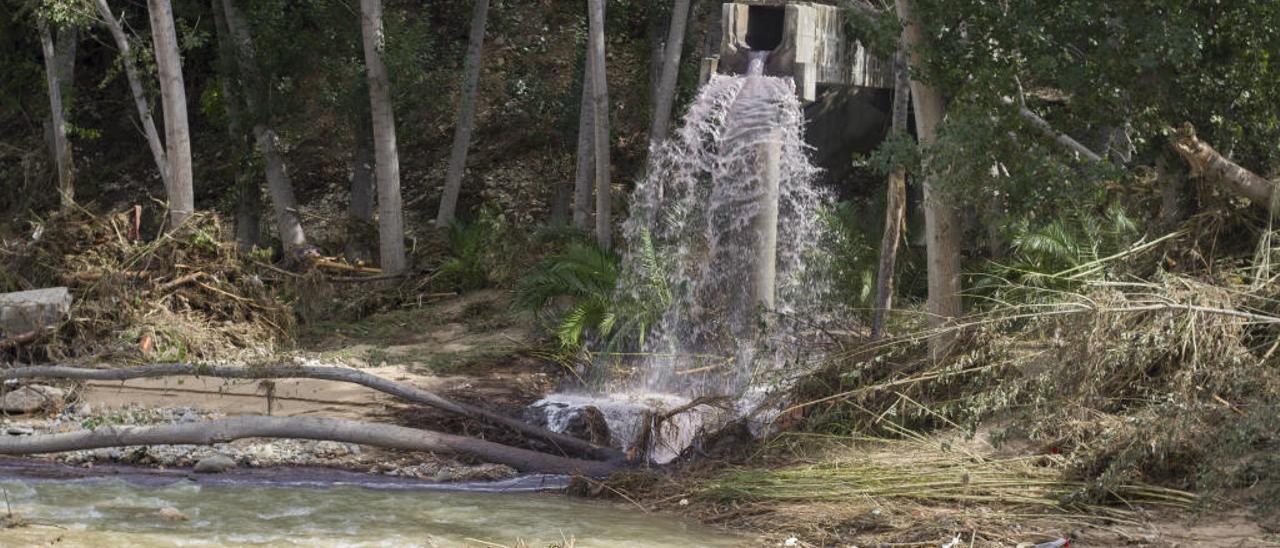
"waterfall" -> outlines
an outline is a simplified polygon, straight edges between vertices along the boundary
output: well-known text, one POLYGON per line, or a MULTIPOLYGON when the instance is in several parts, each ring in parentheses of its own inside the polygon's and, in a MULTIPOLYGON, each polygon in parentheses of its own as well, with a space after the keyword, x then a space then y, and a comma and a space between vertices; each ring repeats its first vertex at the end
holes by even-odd
POLYGON ((719 396, 734 402, 730 409, 702 408, 680 415, 677 432, 650 439, 650 459, 659 462, 670 459, 695 440, 697 430, 749 413, 778 383, 788 364, 799 361, 805 345, 794 318, 812 318, 826 290, 807 268, 821 237, 819 211, 827 201, 827 195, 813 185, 818 169, 811 164, 803 137, 804 114, 792 79, 768 76, 762 71, 769 52, 754 52, 746 75, 713 75, 689 108, 674 136, 652 151, 647 174, 633 192, 629 219, 623 224, 625 247, 621 296, 641 298, 657 281, 670 292, 670 305, 649 331, 640 350, 622 357, 601 356, 596 369, 601 375, 597 396, 552 396, 541 403, 553 428, 561 425, 568 410, 592 404, 601 410, 617 440, 639 431, 635 425, 644 408, 670 409, 698 397, 719 396), (776 207, 776 244, 769 246, 767 231, 776 207), (759 257, 775 256, 772 270, 760 264, 759 257))

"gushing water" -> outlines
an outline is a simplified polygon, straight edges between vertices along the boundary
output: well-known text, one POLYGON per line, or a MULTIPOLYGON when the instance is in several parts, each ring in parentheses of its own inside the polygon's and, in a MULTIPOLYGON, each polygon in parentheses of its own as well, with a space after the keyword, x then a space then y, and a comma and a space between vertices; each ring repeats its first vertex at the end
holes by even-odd
MULTIPOLYGON (((632 194, 630 218, 624 223, 623 297, 651 299, 656 286, 669 296, 670 304, 646 336, 640 352, 597 369, 631 373, 607 378, 600 406, 613 431, 634 432, 634 408, 678 399, 685 402, 702 397, 725 397, 731 402, 729 416, 741 416, 753 410, 805 347, 794 318, 811 318, 826 291, 807 268, 820 238, 819 212, 827 196, 813 185, 817 169, 809 161, 803 137, 803 112, 791 79, 763 75, 767 52, 753 54, 747 75, 712 76, 689 109, 674 137, 652 152, 648 173, 632 194), (773 257, 773 281, 761 263, 773 257), (769 229, 776 214, 776 237, 769 229)), ((660 462, 686 446, 696 437, 682 431, 675 439, 655 440, 676 447, 650 448, 651 458, 660 462)), ((724 412, 693 411, 694 421, 724 423, 724 412)), ((582 404, 552 397, 542 403, 558 409, 582 404)))

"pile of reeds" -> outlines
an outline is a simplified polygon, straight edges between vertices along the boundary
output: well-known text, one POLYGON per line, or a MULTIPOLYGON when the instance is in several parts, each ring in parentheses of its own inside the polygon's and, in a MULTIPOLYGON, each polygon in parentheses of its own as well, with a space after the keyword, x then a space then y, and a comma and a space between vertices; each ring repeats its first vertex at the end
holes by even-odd
MULTIPOLYGON (((935 503, 977 504, 1029 511, 1077 512, 1121 518, 1132 514, 1117 507, 1094 505, 1076 499, 1071 495, 1082 487, 1082 482, 1064 477, 1065 464, 1060 456, 1042 455, 1007 457, 986 457, 978 452, 945 448, 936 441, 925 438, 906 440, 844 438, 842 449, 825 451, 816 463, 769 469, 746 468, 727 472, 713 480, 704 491, 705 496, 726 500, 827 501, 875 500, 884 502, 888 499, 935 503)), ((1144 484, 1124 484, 1113 489, 1112 495, 1125 503, 1187 507, 1196 501, 1195 495, 1182 491, 1144 484)))
POLYGON ((1128 485, 1155 484, 1195 490, 1244 484, 1278 484, 1280 468, 1262 456, 1280 444, 1269 425, 1280 406, 1280 307, 1271 284, 1253 284, 1240 277, 1197 278, 1161 274, 1148 281, 1097 280, 1079 284, 1076 290, 991 306, 949 328, 962 336, 950 360, 930 361, 923 347, 931 332, 856 348, 829 361, 824 371, 799 386, 792 407, 808 412, 812 429, 826 433, 900 436, 906 431, 994 429, 999 436, 1026 442, 1029 455, 1056 455, 1075 482, 1055 484, 1055 489, 1070 488, 1092 501, 1123 499, 1128 485))
POLYGON ((294 311, 264 282, 279 274, 239 254, 217 214, 198 213, 177 229, 164 231, 150 239, 143 237, 139 213, 132 210, 97 216, 80 209, 32 223, 32 235, 0 246, 0 256, 4 256, 7 291, 65 285, 70 287, 75 300, 69 318, 50 336, 19 348, 19 354, 39 354, 41 359, 112 359, 166 361, 244 357, 270 352, 281 340, 288 340, 294 328, 294 311))

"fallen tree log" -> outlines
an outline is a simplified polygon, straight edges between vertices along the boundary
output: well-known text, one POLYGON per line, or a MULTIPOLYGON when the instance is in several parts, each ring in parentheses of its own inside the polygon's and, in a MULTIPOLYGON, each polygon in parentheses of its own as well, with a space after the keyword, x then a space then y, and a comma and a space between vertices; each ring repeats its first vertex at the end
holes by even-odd
POLYGON ((0 370, 0 380, 21 379, 53 379, 115 381, 185 375, 232 379, 250 379, 254 380, 300 378, 325 380, 358 384, 409 401, 426 405, 507 428, 549 444, 569 455, 604 461, 622 460, 625 456, 618 450, 594 445, 574 437, 558 433, 482 408, 450 400, 430 392, 358 370, 338 367, 302 366, 265 366, 245 367, 180 364, 158 364, 116 369, 96 369, 56 366, 33 366, 0 370))
POLYGON ((105 426, 89 431, 16 437, 8 436, 0 440, 0 454, 19 455, 54 453, 92 449, 152 445, 210 445, 248 438, 278 438, 341 442, 386 448, 464 455, 488 462, 508 465, 522 472, 582 475, 596 477, 605 476, 620 467, 618 463, 567 458, 471 438, 398 426, 347 420, 306 417, 289 417, 247 416, 200 422, 146 426, 105 426))
POLYGON ((1274 183, 1233 162, 1197 137, 1194 127, 1185 123, 1182 129, 1170 131, 1170 145, 1189 165, 1192 177, 1201 177, 1225 188, 1238 196, 1244 197, 1274 213, 1280 213, 1280 204, 1274 199, 1275 189, 1274 183))

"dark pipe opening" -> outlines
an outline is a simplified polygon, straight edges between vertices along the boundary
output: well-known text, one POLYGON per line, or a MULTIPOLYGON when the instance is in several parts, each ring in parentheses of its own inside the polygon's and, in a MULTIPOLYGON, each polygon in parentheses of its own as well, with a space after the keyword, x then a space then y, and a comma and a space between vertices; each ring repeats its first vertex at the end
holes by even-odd
POLYGON ((781 45, 784 25, 785 9, 779 6, 750 6, 748 13, 748 25, 746 37, 747 44, 752 50, 765 51, 771 51, 776 49, 781 45))

